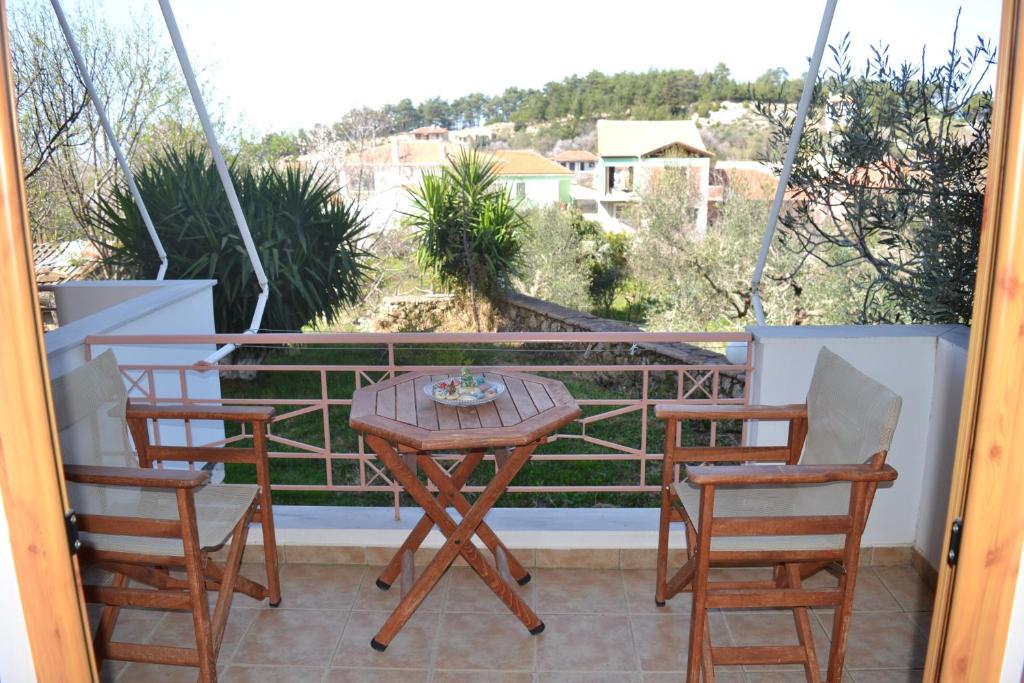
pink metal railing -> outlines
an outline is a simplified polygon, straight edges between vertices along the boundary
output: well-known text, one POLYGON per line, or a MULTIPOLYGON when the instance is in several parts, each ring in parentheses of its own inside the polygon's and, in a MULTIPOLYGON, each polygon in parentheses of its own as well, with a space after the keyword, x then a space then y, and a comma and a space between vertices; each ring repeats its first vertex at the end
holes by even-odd
MULTIPOLYGON (((235 405, 272 405, 280 409, 270 428, 269 443, 290 448, 294 451, 271 450, 272 459, 323 460, 325 483, 273 484, 273 489, 342 492, 391 492, 397 506, 400 488, 358 437, 356 451, 334 450, 330 408, 351 406, 351 396, 330 396, 328 379, 339 373, 351 373, 356 388, 407 371, 441 372, 450 366, 398 362, 396 352, 447 344, 468 345, 526 345, 565 354, 565 348, 548 348, 557 345, 587 345, 630 344, 649 351, 651 344, 724 345, 729 342, 746 342, 747 356, 743 364, 719 363, 688 364, 683 362, 560 364, 490 363, 508 370, 582 376, 612 373, 638 377, 639 395, 635 397, 579 399, 580 405, 608 408, 578 419, 579 433, 557 433, 550 440, 578 440, 602 450, 596 453, 537 453, 535 461, 576 460, 632 461, 639 467, 638 482, 600 486, 570 486, 512 485, 509 492, 606 492, 629 493, 658 491, 658 483, 647 482, 647 463, 661 461, 663 443, 648 444, 649 408, 660 403, 744 404, 748 401, 751 366, 751 336, 745 333, 515 333, 400 333, 213 335, 137 335, 93 336, 86 339, 87 357, 98 347, 167 346, 205 344, 294 345, 348 349, 374 348, 386 352, 386 362, 375 364, 271 364, 249 365, 225 364, 121 364, 121 368, 130 385, 131 396, 156 403, 206 403, 215 401, 190 396, 188 376, 207 372, 317 373, 320 391, 318 396, 282 398, 225 398, 215 402, 235 405), (602 421, 639 412, 641 441, 637 447, 590 435, 587 428, 602 421), (289 420, 311 413, 321 414, 323 446, 284 436, 289 420), (652 378, 665 374, 675 375, 674 396, 651 396, 652 378), (335 482, 334 465, 338 461, 358 464, 358 482, 335 482), (178 395, 158 395, 156 378, 176 373, 178 395), (740 388, 725 395, 722 389, 724 377, 740 388)), ((246 438, 245 433, 212 443, 195 445, 222 445, 246 438)), ((192 425, 185 423, 185 442, 192 444, 192 425)), ((711 424, 710 443, 716 443, 717 425, 711 424)), ((454 453, 440 455, 454 463, 462 456, 454 453)), ((479 491, 482 487, 468 486, 467 491, 479 491)), ((153 436, 159 441, 159 424, 153 436)))

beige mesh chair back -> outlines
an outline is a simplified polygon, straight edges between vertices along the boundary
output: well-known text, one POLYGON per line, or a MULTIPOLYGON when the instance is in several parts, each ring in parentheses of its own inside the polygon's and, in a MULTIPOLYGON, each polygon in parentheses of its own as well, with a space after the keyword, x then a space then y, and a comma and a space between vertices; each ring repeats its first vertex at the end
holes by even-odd
POLYGON ((681 592, 693 592, 687 682, 698 683, 702 674, 712 681, 714 665, 802 664, 808 681, 821 681, 808 607, 835 608, 826 680, 840 683, 861 540, 877 485, 895 480, 897 471, 885 464, 901 408, 901 398, 824 347, 818 356, 805 404, 778 406, 657 406, 656 415, 666 421, 666 441, 655 599, 659 605, 681 592), (711 647, 707 611, 715 608, 792 609, 799 645, 767 645, 755 647, 711 647), (675 434, 686 420, 787 420, 790 434, 784 446, 730 447, 683 447, 675 434), (710 580, 709 567, 721 564, 772 567, 765 579, 723 582, 710 580), (674 520, 684 522, 687 563, 668 577, 669 526, 674 520), (836 577, 833 587, 804 588, 803 579, 827 568, 836 577), (687 463, 686 480, 672 484, 672 474, 678 463, 687 463))
POLYGON ((51 383, 69 497, 81 524, 81 566, 94 565, 114 574, 109 584, 93 585, 82 581, 86 600, 104 606, 94 640, 97 661, 105 659, 196 666, 201 683, 217 681, 216 661, 234 592, 241 592, 257 600, 269 598, 273 607, 281 601, 266 449, 266 425, 274 414, 271 408, 255 407, 129 405, 124 382, 114 355, 110 350, 51 383), (219 456, 256 467, 258 485, 208 484, 209 473, 200 469, 153 469, 149 422, 159 420, 234 420, 251 424, 252 447, 212 448, 160 446, 159 459, 166 462, 216 461, 219 456), (190 610, 196 635, 194 648, 156 646, 114 641, 114 629, 122 606, 190 610), (266 586, 238 575, 249 526, 253 522, 262 523, 267 577, 266 586), (224 561, 215 560, 211 553, 230 543, 224 561), (219 591, 211 616, 207 589, 219 591), (139 457, 134 455, 128 435, 130 429, 139 457))
POLYGON ((127 392, 113 352, 108 349, 95 359, 52 381, 52 391, 63 460, 66 464, 130 467, 137 467, 137 461, 130 446, 126 425, 127 392))
POLYGON ((888 388, 872 379, 824 346, 819 353, 806 400, 808 429, 800 464, 825 465, 863 462, 877 453, 889 451, 901 409, 902 399, 888 388))

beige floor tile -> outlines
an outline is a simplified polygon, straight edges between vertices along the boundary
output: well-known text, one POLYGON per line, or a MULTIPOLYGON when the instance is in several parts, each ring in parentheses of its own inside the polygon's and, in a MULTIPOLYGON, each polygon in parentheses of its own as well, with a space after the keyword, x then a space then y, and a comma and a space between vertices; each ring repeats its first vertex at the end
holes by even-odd
MULTIPOLYGON (((119 613, 114 631, 111 639, 116 642, 135 643, 145 643, 149 638, 167 613, 162 610, 139 609, 133 608, 122 608, 119 613)), ((99 622, 101 607, 97 605, 89 605, 89 615, 94 637, 99 622)))
POLYGON ((199 672, 199 668, 188 666, 176 666, 152 664, 130 663, 117 678, 117 683, 195 683, 199 672))
POLYGON ((297 666, 262 666, 240 665, 229 665, 220 679, 221 683, 319 683, 323 678, 325 669, 297 666))
MULTIPOLYGON (((716 667, 716 683, 746 683, 747 679, 744 673, 740 671, 734 671, 722 670, 722 667, 716 667)), ((643 683, 681 683, 682 679, 679 673, 643 673, 643 683)))
MULTIPOLYGON (((445 611, 450 612, 503 612, 508 613, 508 608, 483 581, 472 568, 453 567, 449 572, 449 583, 445 611)), ((535 590, 536 582, 532 580, 524 586, 513 585, 520 597, 531 607, 535 606, 535 590)))
POLYGON ((280 608, 260 610, 259 615, 244 636, 236 649, 232 664, 247 664, 291 665, 313 667, 326 667, 346 623, 347 612, 332 610, 292 609, 280 608))
POLYGON ((455 667, 477 670, 504 670, 533 671, 537 637, 531 635, 515 616, 508 612, 504 614, 457 613, 442 615, 435 651, 435 667, 455 667))
POLYGON ((926 611, 932 611, 934 599, 934 592, 926 585, 913 568, 906 566, 896 566, 892 567, 876 567, 875 571, 905 611, 911 612, 926 611))
POLYGON ((537 667, 539 671, 618 671, 633 672, 638 669, 629 620, 626 615, 601 614, 589 615, 542 615, 547 629, 539 636, 537 667))
POLYGON ((913 669, 909 670, 869 670, 857 671, 852 673, 853 679, 856 683, 920 683, 923 678, 923 670, 919 669, 913 669))
POLYGON ((347 609, 352 606, 366 571, 366 567, 355 565, 298 564, 288 564, 283 566, 281 571, 282 591, 282 606, 289 608, 347 609))
POLYGON ((854 674, 861 669, 913 669, 923 667, 927 639, 907 614, 862 612, 852 614, 847 644, 846 667, 854 674))
POLYGON ((908 612, 907 614, 910 618, 918 627, 926 638, 930 635, 930 631, 933 612, 908 612))
MULTIPOLYGON (((535 674, 534 683, 641 683, 640 673, 613 672, 576 672, 556 671, 554 672, 542 672, 535 674)), ((677 675, 676 683, 679 683, 677 675)))
POLYGON ((433 674, 432 683, 533 683, 533 674, 529 672, 515 671, 449 671, 435 670, 433 674))
MULTIPOLYGON (((687 665, 690 624, 690 616, 668 615, 632 615, 631 620, 633 635, 641 670, 645 672, 652 671, 684 671, 687 665)), ((717 646, 729 646, 732 641, 723 616, 719 614, 709 614, 712 642, 717 646)))
POLYGON ((363 566, 366 562, 365 552, 363 546, 320 546, 311 545, 307 546, 287 546, 285 550, 288 563, 341 564, 363 566))
POLYGON ((537 568, 534 575, 536 601, 542 611, 549 613, 575 613, 586 612, 609 613, 623 613, 627 611, 627 604, 621 571, 614 569, 596 569, 590 570, 537 568))
POLYGON ((629 611, 634 614, 678 614, 689 615, 692 604, 692 593, 681 593, 666 602, 666 606, 660 607, 655 604, 656 576, 656 570, 634 569, 621 571, 623 578, 629 611))
POLYGON ((559 549, 539 548, 536 550, 535 561, 537 567, 588 569, 619 569, 619 549, 580 548, 574 549, 559 549))
MULTIPOLYGON (((148 640, 148 644, 194 648, 196 644, 192 612, 168 612, 148 640)), ((232 609, 229 614, 221 647, 219 661, 226 661, 231 658, 238 643, 259 614, 259 609, 232 609)))
MULTIPOLYGON (((878 575, 874 567, 865 567, 858 571, 854 596, 854 611, 899 611, 903 609, 878 575)), ((820 588, 835 588, 838 584, 838 578, 825 571, 821 571, 804 581, 805 586, 820 588)))
POLYGON ((429 672, 425 670, 393 669, 346 669, 332 668, 327 671, 324 683, 425 683, 429 678, 429 672))
MULTIPOLYGON (((807 679, 805 673, 801 670, 790 670, 786 671, 747 671, 745 680, 749 683, 806 683, 807 679)), ((844 671, 842 679, 842 683, 854 683, 854 680, 850 674, 844 671)), ((825 678, 825 673, 824 670, 820 674, 823 681, 825 678)))
MULTIPOLYGON (((401 591, 397 581, 389 590, 384 591, 377 587, 376 580, 383 568, 379 567, 368 567, 351 609, 358 611, 383 611, 390 612, 397 606, 401 598, 401 591)), ((416 613, 427 612, 439 612, 443 605, 450 573, 445 574, 419 607, 416 613)))
POLYGON ((387 619, 387 614, 379 612, 352 612, 333 659, 332 666, 355 668, 404 668, 417 669, 431 666, 431 656, 439 621, 437 613, 416 612, 399 632, 384 653, 371 648, 371 641, 387 619))
MULTIPOLYGON (((782 612, 753 613, 749 612, 736 613, 725 611, 725 619, 734 642, 735 646, 782 645, 798 645, 799 641, 792 612, 788 611, 782 612)), ((824 668, 827 663, 830 642, 826 633, 815 620, 813 614, 809 616, 819 668, 824 668)), ((758 672, 796 670, 803 669, 801 664, 770 666, 744 666, 746 672, 758 672)))

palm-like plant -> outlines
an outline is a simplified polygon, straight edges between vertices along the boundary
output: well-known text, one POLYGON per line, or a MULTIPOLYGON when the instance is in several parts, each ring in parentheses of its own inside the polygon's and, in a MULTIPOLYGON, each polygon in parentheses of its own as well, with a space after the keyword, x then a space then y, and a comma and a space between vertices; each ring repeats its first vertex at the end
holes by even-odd
MULTIPOLYGON (((362 245, 368 221, 357 209, 340 201, 330 181, 315 172, 293 168, 240 168, 232 164, 230 172, 271 288, 263 325, 267 329, 296 330, 317 317, 333 322, 340 305, 357 301, 368 273, 370 257, 362 245)), ((187 147, 182 153, 168 148, 136 171, 137 184, 169 257, 168 278, 218 280, 214 295, 216 329, 225 333, 246 330, 260 290, 212 160, 202 151, 187 147)), ((98 202, 89 216, 93 227, 106 237, 102 246, 107 267, 124 277, 150 277, 159 265, 141 217, 127 188, 120 186, 98 202)))
POLYGON ((424 175, 420 186, 410 191, 414 210, 409 214, 418 245, 417 258, 420 266, 432 274, 446 288, 465 291, 469 296, 476 325, 480 329, 477 296, 494 297, 508 286, 519 265, 522 233, 527 228, 507 188, 499 183, 494 160, 473 149, 465 149, 448 158, 448 163, 440 172, 424 175))

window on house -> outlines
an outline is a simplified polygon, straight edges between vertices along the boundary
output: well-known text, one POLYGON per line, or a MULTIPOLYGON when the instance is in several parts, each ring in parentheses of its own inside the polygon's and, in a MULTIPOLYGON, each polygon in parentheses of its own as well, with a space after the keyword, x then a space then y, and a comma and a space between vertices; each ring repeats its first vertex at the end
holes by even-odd
POLYGON ((521 198, 525 197, 526 193, 526 183, 521 181, 515 183, 515 195, 517 198, 521 198))

